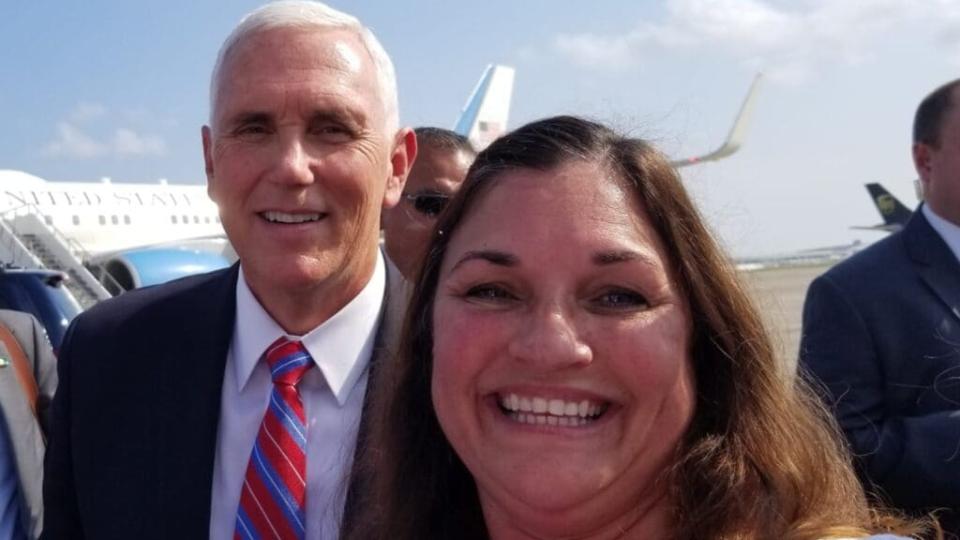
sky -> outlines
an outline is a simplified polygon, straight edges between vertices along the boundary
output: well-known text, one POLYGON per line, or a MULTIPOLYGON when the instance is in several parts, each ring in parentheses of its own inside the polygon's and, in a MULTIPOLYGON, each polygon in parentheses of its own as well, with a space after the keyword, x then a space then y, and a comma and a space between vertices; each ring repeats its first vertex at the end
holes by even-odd
MULTIPOLYGON (((915 107, 928 92, 960 74, 960 0, 608 0, 581 2, 562 0, 492 0, 477 2, 355 0, 330 4, 357 16, 373 29, 393 59, 398 75, 401 121, 406 124, 451 127, 487 63, 501 63, 517 68, 509 126, 556 114, 579 114, 603 121, 624 132, 649 139, 674 159, 709 151, 724 139, 756 71, 765 75, 742 151, 724 161, 680 169, 684 182, 724 246, 737 257, 769 255, 882 238, 882 233, 849 229, 881 220, 866 194, 865 182, 882 182, 910 208, 917 204, 910 150, 910 130, 915 107)), ((95 181, 107 176, 114 182, 204 183, 200 128, 207 118, 209 76, 219 45, 242 16, 263 2, 242 0, 169 0, 162 2, 90 0, 83 2, 7 2, 0 10, 0 111, 14 126, 0 134, 0 169, 22 170, 52 181, 95 181)))

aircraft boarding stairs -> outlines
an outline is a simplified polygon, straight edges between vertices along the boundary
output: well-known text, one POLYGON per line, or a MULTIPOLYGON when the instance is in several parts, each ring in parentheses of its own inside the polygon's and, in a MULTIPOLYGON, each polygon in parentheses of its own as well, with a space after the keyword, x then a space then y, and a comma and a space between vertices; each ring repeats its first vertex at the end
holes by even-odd
POLYGON ((64 235, 51 224, 47 223, 39 209, 31 205, 25 205, 0 213, 0 262, 24 268, 45 268, 65 272, 70 278, 65 283, 78 302, 85 308, 112 296, 103 284, 112 279, 106 272, 98 272, 102 277, 102 282, 82 263, 90 257, 80 244, 64 235))

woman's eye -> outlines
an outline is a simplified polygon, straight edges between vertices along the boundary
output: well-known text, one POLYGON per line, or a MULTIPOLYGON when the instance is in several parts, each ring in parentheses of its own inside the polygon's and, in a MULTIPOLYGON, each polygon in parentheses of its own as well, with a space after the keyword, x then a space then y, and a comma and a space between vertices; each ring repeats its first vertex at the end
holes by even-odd
POLYGON ((515 299, 516 297, 505 289, 496 285, 479 285, 469 288, 464 296, 469 299, 484 301, 500 302, 515 299))
POLYGON ((597 297, 595 301, 601 308, 617 310, 621 309, 626 310, 644 308, 648 306, 648 302, 644 296, 636 292, 625 290, 612 290, 604 293, 597 297))

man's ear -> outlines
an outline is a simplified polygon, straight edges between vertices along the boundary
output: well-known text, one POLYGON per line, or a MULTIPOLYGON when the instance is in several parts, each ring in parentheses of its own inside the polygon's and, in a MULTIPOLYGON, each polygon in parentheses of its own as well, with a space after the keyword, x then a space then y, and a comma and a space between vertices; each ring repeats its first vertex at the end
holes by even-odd
POLYGON ((412 128, 406 127, 400 129, 395 136, 390 157, 390 172, 384 194, 383 203, 383 208, 391 208, 399 202, 406 180, 417 154, 417 145, 416 136, 412 128))
POLYGON ((216 202, 214 184, 214 168, 212 154, 212 132, 209 126, 204 125, 201 130, 203 153, 207 183, 208 196, 216 202))
POLYGON ((933 154, 935 150, 928 144, 921 142, 913 143, 912 150, 912 155, 914 164, 922 185, 926 188, 929 182, 932 168, 931 165, 933 154))

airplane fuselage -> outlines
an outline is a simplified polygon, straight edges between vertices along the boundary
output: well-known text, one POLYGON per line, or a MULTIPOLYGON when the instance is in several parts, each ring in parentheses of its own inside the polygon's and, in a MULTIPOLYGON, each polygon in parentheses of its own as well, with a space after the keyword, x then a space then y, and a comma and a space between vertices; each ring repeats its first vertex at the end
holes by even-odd
POLYGON ((143 184, 50 182, 18 171, 0 171, 0 217, 7 219, 26 213, 35 213, 49 226, 81 244, 86 251, 92 254, 120 250, 138 246, 223 234, 216 205, 208 198, 205 185, 143 184))

